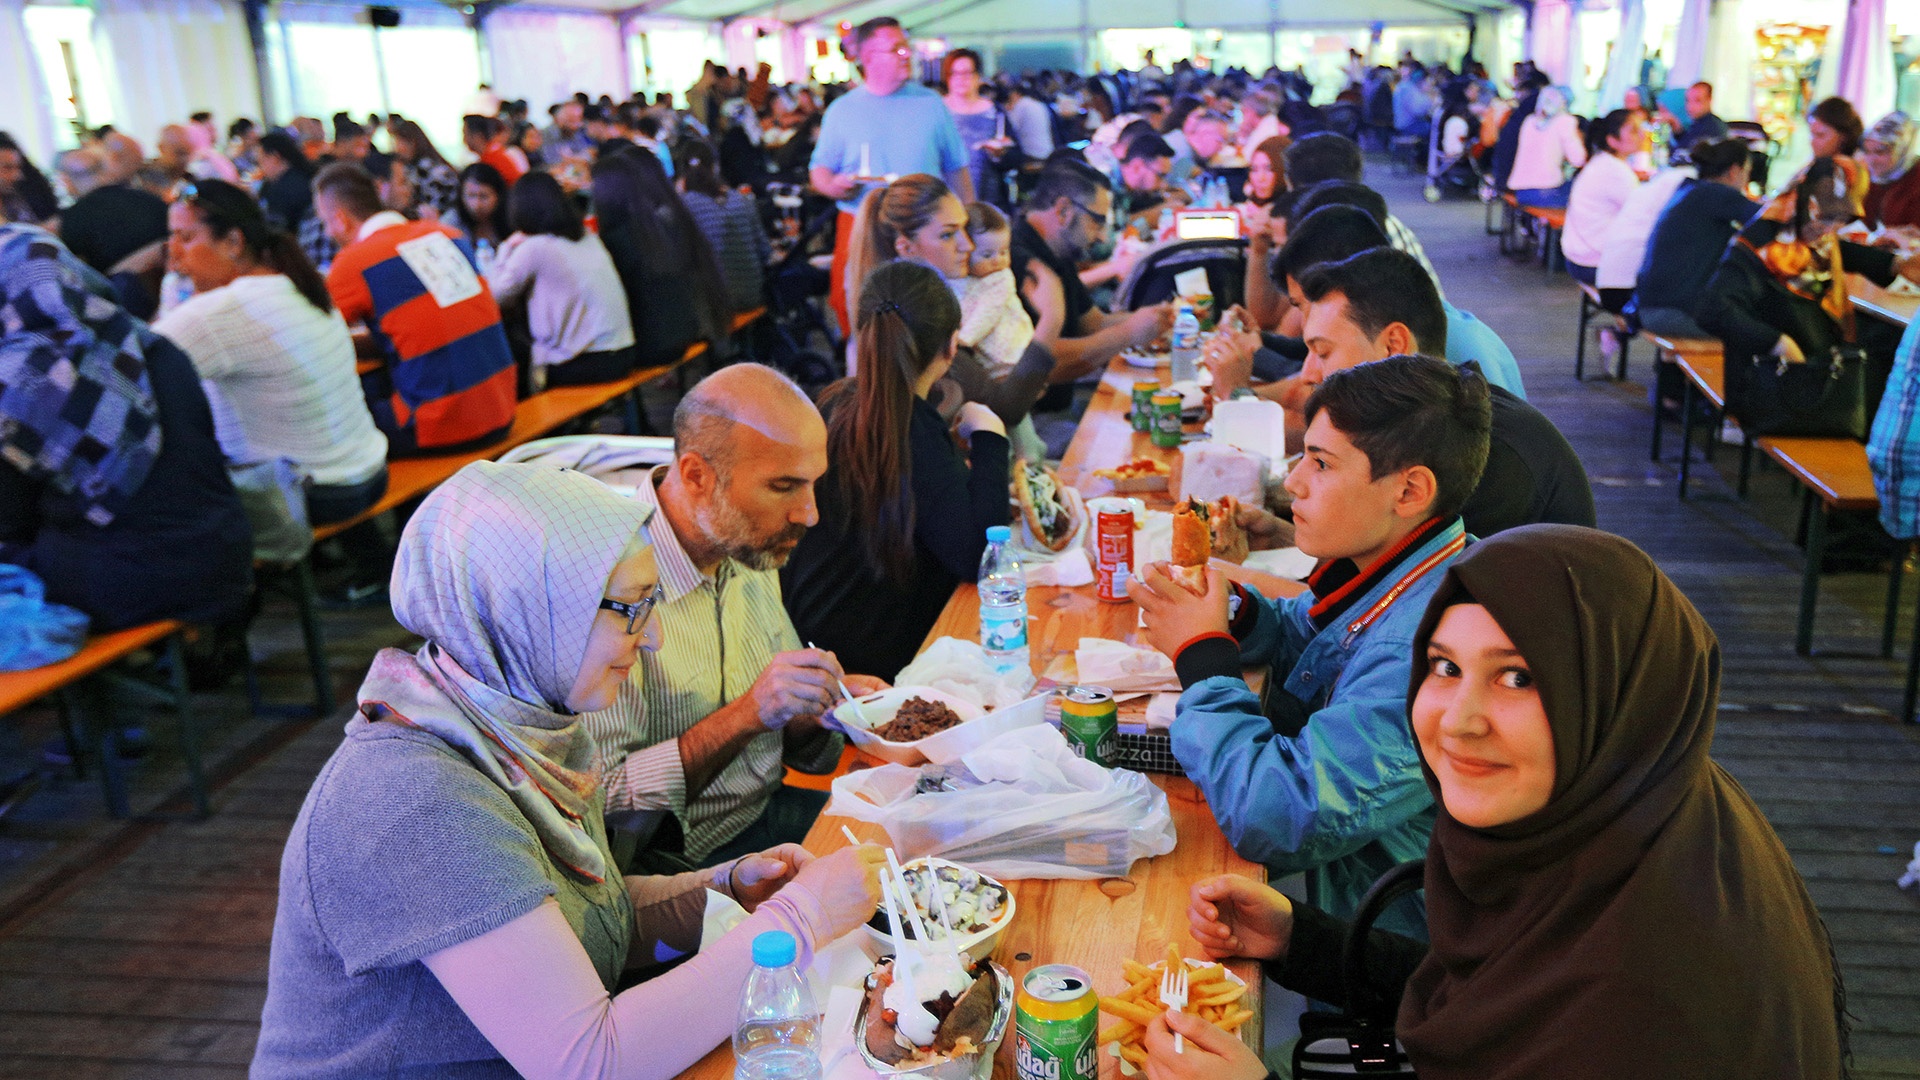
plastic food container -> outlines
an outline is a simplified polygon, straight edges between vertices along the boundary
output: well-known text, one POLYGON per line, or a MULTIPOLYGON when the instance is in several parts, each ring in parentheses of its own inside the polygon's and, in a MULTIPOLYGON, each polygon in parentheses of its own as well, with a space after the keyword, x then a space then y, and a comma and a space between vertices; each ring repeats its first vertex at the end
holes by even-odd
MULTIPOLYGON (((907 1069, 891 1066, 873 1057, 865 1044, 868 1009, 863 1006, 857 1010, 853 1038, 863 1063, 876 1074, 887 1077, 908 1077, 917 1080, 988 1080, 992 1073, 994 1058, 1003 1040, 1012 1015, 1014 992, 1013 981, 1003 967, 990 963, 995 982, 995 1007, 987 1034, 977 1053, 907 1069)), ((869 974, 866 985, 869 992, 873 987, 874 975, 869 974)))
MULTIPOLYGON (((996 921, 983 930, 968 934, 956 935, 955 942, 960 950, 965 952, 976 961, 991 957, 1013 919, 1017 904, 1011 890, 996 879, 980 873, 982 880, 1001 887, 1006 893, 1006 901, 996 921)), ((884 951, 892 951, 893 941, 885 928, 887 916, 883 905, 871 921, 863 925, 869 939, 884 951)), ((969 869, 951 861, 929 856, 911 860, 903 863, 903 869, 931 866, 935 868, 948 867, 964 870, 969 869)))

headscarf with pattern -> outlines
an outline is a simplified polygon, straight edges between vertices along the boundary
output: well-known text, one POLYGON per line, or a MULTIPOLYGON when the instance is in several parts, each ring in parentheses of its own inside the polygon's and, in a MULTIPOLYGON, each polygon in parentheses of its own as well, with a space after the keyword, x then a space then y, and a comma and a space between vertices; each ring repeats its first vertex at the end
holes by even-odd
POLYGON ((1916 124, 1905 112, 1895 111, 1884 116, 1865 132, 1863 141, 1870 140, 1887 146, 1891 149, 1892 164, 1888 172, 1870 174, 1871 181, 1876 184, 1890 184, 1902 178, 1920 158, 1920 148, 1916 139, 1916 124))
POLYGON ((1828 1080, 1841 1076, 1845 1043, 1839 975, 1820 916, 1782 844, 1742 786, 1709 758, 1718 701, 1721 652, 1707 622, 1645 553, 1617 536, 1573 526, 1539 525, 1512 529, 1478 543, 1449 568, 1416 635, 1411 702, 1425 674, 1427 645, 1447 607, 1457 603, 1481 603, 1527 661, 1551 729, 1557 774, 1546 806, 1516 822, 1471 828, 1450 817, 1435 773, 1422 762, 1438 808, 1424 875, 1432 948, 1406 986, 1395 1028, 1423 1080, 1657 1077, 1828 1080))
POLYGON ((360 712, 372 720, 399 722, 428 731, 451 745, 510 796, 555 861, 596 882, 614 871, 585 823, 599 811, 590 737, 565 704, 577 677, 609 575, 622 556, 646 544, 642 506, 583 474, 540 465, 481 462, 467 466, 428 496, 402 533, 391 582, 394 614, 403 627, 427 640, 416 654, 390 648, 380 653, 359 692, 360 712))
POLYGON ((162 448, 159 408, 147 367, 145 351, 155 339, 149 329, 114 302, 88 290, 86 267, 49 232, 30 225, 0 225, 0 457, 29 476, 78 499, 89 522, 106 527, 145 481, 162 448))

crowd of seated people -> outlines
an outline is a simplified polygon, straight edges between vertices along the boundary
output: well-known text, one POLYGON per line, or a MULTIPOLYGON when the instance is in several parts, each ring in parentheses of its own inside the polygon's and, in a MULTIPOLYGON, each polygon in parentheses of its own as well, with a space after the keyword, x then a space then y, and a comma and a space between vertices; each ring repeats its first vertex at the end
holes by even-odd
MULTIPOLYGON (((768 300, 770 180, 800 181, 836 229, 822 320, 846 335, 845 377, 807 387, 759 362, 717 365, 672 402, 672 456, 625 498, 583 477, 534 465, 468 465, 397 524, 348 529, 344 602, 383 602, 424 645, 375 657, 346 737, 308 796, 285 855, 258 1075, 496 1068, 674 1074, 723 1040, 731 1023, 681 988, 737 997, 755 929, 786 929, 805 955, 874 913, 876 850, 814 860, 798 847, 826 800, 784 778, 833 770, 846 743, 821 717, 843 693, 879 690, 905 666, 1009 508, 1013 461, 1049 456, 1036 420, 1075 422, 1073 387, 1171 330, 1174 304, 1123 305, 1120 286, 1175 210, 1228 193, 1248 241, 1244 302, 1205 350, 1216 400, 1244 390, 1284 406, 1290 509, 1241 511, 1254 548, 1298 547, 1319 561, 1304 595, 1283 600, 1213 577, 1233 606, 1203 603, 1154 566, 1135 578, 1145 638, 1171 659, 1183 688, 1171 743, 1237 851, 1276 873, 1306 873, 1306 903, 1224 878, 1195 889, 1194 930, 1209 953, 1263 959, 1280 981, 1336 1001, 1339 925, 1382 871, 1411 857, 1458 858, 1419 906, 1383 922, 1381 992, 1399 995, 1408 1052, 1486 1076, 1499 1056, 1473 1025, 1497 1024, 1549 1052, 1593 1012, 1633 1011, 1633 1065, 1674 1057, 1693 1024, 1648 1006, 1633 978, 1565 986, 1545 957, 1632 955, 1709 995, 1759 979, 1769 1027, 1714 1033, 1726 1061, 1796 1061, 1797 1076, 1840 1074, 1825 935, 1762 818, 1705 760, 1713 716, 1712 635, 1647 557, 1598 531, 1588 474, 1563 434, 1527 401, 1517 361, 1490 326, 1449 302, 1417 235, 1366 182, 1358 115, 1399 136, 1477 146, 1522 205, 1565 208, 1568 270, 1644 327, 1720 337, 1730 353, 1795 361, 1855 346, 1877 364, 1894 342, 1834 315, 1811 257, 1887 283, 1920 264, 1837 232, 1915 225, 1915 125, 1897 113, 1868 128, 1837 98, 1811 113, 1815 160, 1766 206, 1748 198, 1749 151, 1725 133, 1705 83, 1582 121, 1536 71, 1518 70, 1508 101, 1477 67, 1352 68, 1337 108, 1316 106, 1305 73, 1173 70, 987 78, 979 53, 949 52, 937 88, 916 81, 907 31, 882 17, 848 34, 858 87, 788 87, 711 62, 682 99, 572 96, 533 124, 526 103, 490 99, 462 117, 460 167, 401 115, 216 130, 207 114, 160 131, 152 160, 124 134, 105 130, 43 171, 0 139, 0 280, 10 314, 0 377, 65 362, 86 381, 2 418, 0 557, 37 572, 104 630, 164 616, 229 628, 251 617, 251 529, 233 471, 282 460, 302 478, 304 520, 347 522, 382 499, 391 460, 497 446, 527 395, 674 364, 768 300), (1688 968, 1720 940, 1653 939, 1612 918, 1520 929, 1470 902, 1478 871, 1655 919, 1713 884, 1758 883, 1727 927, 1792 922, 1730 971, 1688 968), (1576 798, 1605 812, 1586 832, 1537 831, 1606 865, 1541 879, 1524 831, 1576 798), (752 917, 665 975, 652 970, 697 950, 706 889, 733 895, 752 917), (1637 688, 1629 700, 1587 701, 1559 671, 1602 669, 1637 688), (1490 734, 1462 722, 1458 701, 1497 683, 1506 715, 1490 734), (1562 564, 1631 584, 1590 603, 1547 569, 1562 564), (375 860, 351 839, 399 817, 405 845, 375 860), (1525 759, 1498 784, 1471 768, 1472 752, 1525 759), (1650 174, 1648 119, 1684 161, 1650 174), (1681 826, 1651 838, 1640 825, 1654 800, 1681 826), (1248 662, 1275 676, 1264 701, 1240 677, 1248 662), (79 433, 109 445, 105 457, 73 453, 79 433)), ((1171 1018, 1148 1030, 1148 1055, 1168 1075, 1261 1076, 1243 1050, 1171 1018)))

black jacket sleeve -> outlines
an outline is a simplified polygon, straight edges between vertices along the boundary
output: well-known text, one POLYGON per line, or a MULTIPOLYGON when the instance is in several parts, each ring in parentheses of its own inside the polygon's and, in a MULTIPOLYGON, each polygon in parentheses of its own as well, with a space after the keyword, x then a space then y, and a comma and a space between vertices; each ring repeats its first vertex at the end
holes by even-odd
POLYGON ((995 379, 980 362, 976 354, 970 349, 958 349, 948 374, 962 389, 967 400, 986 404, 1009 428, 1024 419, 1046 391, 1055 361, 1049 350, 1036 341, 1029 345, 1014 368, 1001 378, 995 379))
POLYGON ((975 579, 986 544, 985 531, 989 526, 1006 525, 1012 520, 1009 499, 1010 444, 1005 436, 990 432, 975 432, 971 439, 971 467, 955 450, 945 427, 931 410, 916 409, 910 432, 913 462, 912 485, 915 504, 915 537, 949 575, 964 582, 975 579))
MULTIPOLYGON (((1343 974, 1343 948, 1350 924, 1310 905, 1293 901, 1293 930, 1287 958, 1263 965, 1268 976, 1281 985, 1318 1001, 1345 1008, 1350 1006, 1343 974)), ((1367 931, 1361 990, 1378 1001, 1398 1002, 1409 978, 1428 953, 1426 943, 1378 929, 1367 931)))

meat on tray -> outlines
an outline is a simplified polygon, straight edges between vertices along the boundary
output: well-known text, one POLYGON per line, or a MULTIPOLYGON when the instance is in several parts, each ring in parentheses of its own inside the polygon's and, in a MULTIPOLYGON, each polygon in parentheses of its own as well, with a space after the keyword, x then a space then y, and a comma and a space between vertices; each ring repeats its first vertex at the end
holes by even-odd
POLYGON ((962 719, 947 705, 912 696, 902 704, 891 721, 874 729, 873 734, 882 740, 898 743, 912 742, 948 729, 960 723, 962 719))

